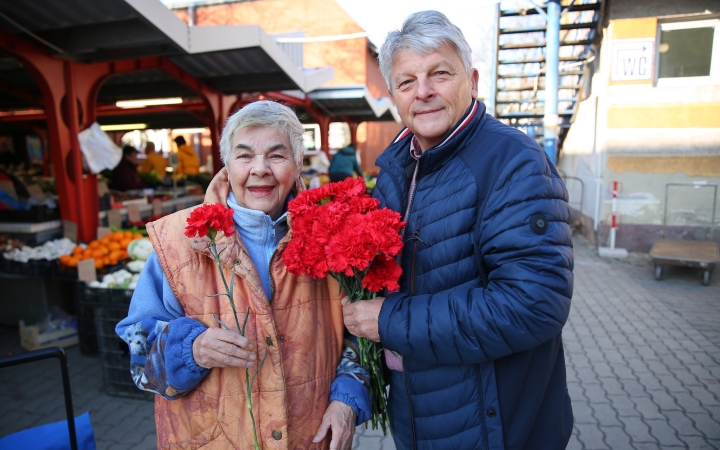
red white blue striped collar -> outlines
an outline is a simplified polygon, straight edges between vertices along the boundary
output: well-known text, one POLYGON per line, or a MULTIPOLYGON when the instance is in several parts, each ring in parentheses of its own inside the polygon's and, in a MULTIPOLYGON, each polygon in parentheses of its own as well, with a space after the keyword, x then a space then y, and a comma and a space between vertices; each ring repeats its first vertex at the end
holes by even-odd
MULTIPOLYGON (((479 103, 477 100, 473 100, 473 103, 470 111, 467 115, 455 129, 446 137, 444 141, 435 147, 440 147, 444 145, 454 137, 461 131, 470 123, 472 119, 479 109, 479 103)), ((413 132, 409 128, 405 128, 398 136, 393 143, 397 143, 413 132)))

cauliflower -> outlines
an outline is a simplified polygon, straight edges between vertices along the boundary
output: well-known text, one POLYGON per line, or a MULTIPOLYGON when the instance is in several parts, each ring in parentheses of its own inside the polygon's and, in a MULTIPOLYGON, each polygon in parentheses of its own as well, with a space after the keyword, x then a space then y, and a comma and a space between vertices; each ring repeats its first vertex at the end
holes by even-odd
POLYGON ((153 249, 151 242, 148 238, 142 238, 131 241, 128 246, 127 251, 129 255, 132 259, 137 260, 146 261, 153 249))
POLYGON ((127 264, 126 267, 127 267, 129 271, 137 273, 141 272, 145 264, 145 260, 134 260, 127 264))

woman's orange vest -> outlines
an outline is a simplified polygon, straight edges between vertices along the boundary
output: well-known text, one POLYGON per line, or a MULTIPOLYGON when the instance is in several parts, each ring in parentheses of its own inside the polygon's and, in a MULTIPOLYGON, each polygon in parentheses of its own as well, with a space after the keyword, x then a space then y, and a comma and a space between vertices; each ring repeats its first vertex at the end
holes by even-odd
MULTIPOLYGON (((338 286, 331 278, 318 280, 303 276, 298 278, 288 273, 280 256, 290 237, 290 233, 282 240, 270 263, 272 302, 268 301, 257 271, 238 234, 227 238, 220 232, 216 238, 226 280, 233 279, 233 295, 241 327, 248 305, 250 312, 245 335, 256 342, 258 362, 267 354, 252 388, 253 412, 262 449, 298 449, 329 448, 329 439, 315 444, 311 443, 329 403, 329 391, 341 356, 344 328, 338 286)), ((172 401, 156 396, 155 409, 158 449, 249 449, 253 447, 253 429, 246 403, 244 368, 213 368, 199 385, 182 398, 172 401)), ((187 315, 210 327, 220 326, 212 314, 234 329, 235 321, 227 296, 211 296, 225 291, 216 264, 209 254, 209 238, 187 238, 183 233, 192 207, 148 224, 147 230, 167 280, 187 315)))

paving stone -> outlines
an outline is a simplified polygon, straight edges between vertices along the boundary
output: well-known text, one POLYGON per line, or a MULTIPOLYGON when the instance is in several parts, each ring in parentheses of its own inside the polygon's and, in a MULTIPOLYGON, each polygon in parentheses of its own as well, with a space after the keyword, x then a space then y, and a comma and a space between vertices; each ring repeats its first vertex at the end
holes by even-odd
POLYGON ((627 449, 631 448, 631 441, 630 436, 626 433, 622 427, 616 426, 601 426, 600 429, 603 432, 605 444, 611 449, 627 449))
POLYGON ((675 430, 669 426, 668 421, 664 419, 645 419, 644 421, 650 428, 651 435, 655 437, 660 444, 661 442, 663 446, 677 446, 682 447, 683 443, 677 438, 675 430))
POLYGON ((654 403, 656 404, 661 411, 682 411, 682 409, 677 403, 676 399, 673 394, 664 389, 660 389, 656 390, 648 391, 652 398, 654 403))
POLYGON ((583 401, 571 401, 574 419, 575 424, 596 424, 597 420, 593 417, 592 412, 593 412, 588 403, 583 401))
POLYGON ((720 428, 715 420, 708 414, 702 414, 687 413, 688 417, 695 423, 695 428, 696 428, 705 435, 706 438, 711 439, 720 439, 720 428))
POLYGON ((686 436, 704 436, 697 428, 694 421, 683 412, 677 410, 675 411, 663 411, 663 415, 667 418, 668 424, 675 430, 680 438, 681 439, 686 436))
POLYGON ((633 444, 646 442, 656 442, 656 439, 650 434, 650 430, 647 424, 639 417, 625 417, 623 421, 625 425, 625 431, 630 437, 633 444))
POLYGON ((622 426, 622 422, 617 418, 617 413, 610 403, 590 403, 590 406, 593 411, 593 415, 597 421, 600 426, 622 426))
POLYGON ((702 407, 699 400, 688 393, 671 393, 675 399, 677 404, 687 413, 693 413, 708 414, 708 411, 702 407))
POLYGON ((663 417, 657 404, 649 397, 636 397, 631 399, 635 404, 636 410, 640 413, 644 420, 653 419, 659 419, 663 418, 663 417))
POLYGON ((613 396, 608 396, 614 409, 616 410, 619 417, 641 417, 640 413, 636 410, 635 405, 630 399, 627 395, 611 395, 613 396))
POLYGON ((667 375, 663 374, 656 375, 661 383, 669 392, 673 393, 685 393, 689 392, 676 377, 672 374, 667 375))
POLYGON ((620 382, 623 386, 623 390, 628 393, 631 397, 649 397, 649 395, 642 384, 636 379, 621 379, 620 382))
POLYGON ((604 449, 610 449, 604 441, 604 435, 597 425, 585 424, 580 424, 578 427, 578 439, 587 450, 604 449))
POLYGON ((715 443, 715 445, 713 445, 712 441, 709 441, 704 438, 697 436, 680 436, 679 439, 683 442, 686 449, 699 450, 711 450, 720 448, 720 441, 715 443))

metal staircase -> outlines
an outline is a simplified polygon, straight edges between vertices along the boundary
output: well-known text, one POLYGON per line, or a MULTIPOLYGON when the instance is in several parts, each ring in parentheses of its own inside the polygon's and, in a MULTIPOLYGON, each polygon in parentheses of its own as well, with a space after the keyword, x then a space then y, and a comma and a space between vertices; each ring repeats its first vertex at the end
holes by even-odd
MULTIPOLYGON (((545 69, 546 45, 545 32, 547 27, 544 13, 548 9, 542 0, 503 0, 498 4, 497 27, 498 32, 495 58, 494 83, 491 89, 495 117, 507 124, 521 129, 543 146, 545 102, 545 69)), ((583 84, 589 80, 599 38, 598 33, 603 11, 601 0, 561 0, 558 94, 559 148, 572 123, 583 92, 583 84)))

